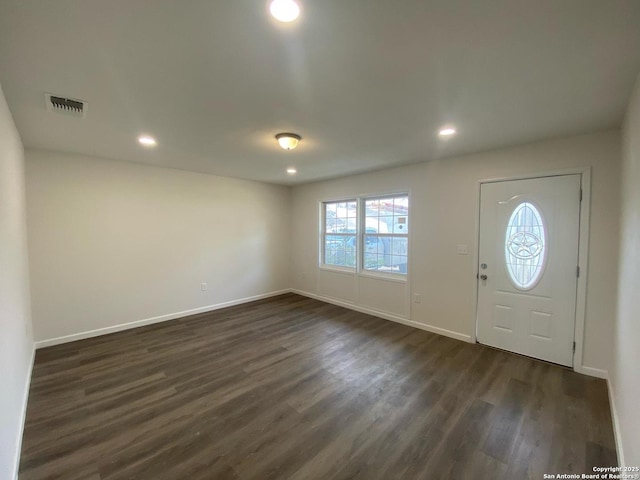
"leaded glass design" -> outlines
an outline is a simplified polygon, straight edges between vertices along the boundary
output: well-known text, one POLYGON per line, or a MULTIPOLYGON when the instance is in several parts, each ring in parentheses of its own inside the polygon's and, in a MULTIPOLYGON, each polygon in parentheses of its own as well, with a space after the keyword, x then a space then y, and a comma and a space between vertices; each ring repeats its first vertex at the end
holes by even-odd
POLYGON ((534 287, 542 275, 546 257, 546 228, 540 212, 531 202, 524 202, 515 207, 507 225, 505 239, 505 257, 508 273, 515 286, 519 289, 526 290, 534 287))

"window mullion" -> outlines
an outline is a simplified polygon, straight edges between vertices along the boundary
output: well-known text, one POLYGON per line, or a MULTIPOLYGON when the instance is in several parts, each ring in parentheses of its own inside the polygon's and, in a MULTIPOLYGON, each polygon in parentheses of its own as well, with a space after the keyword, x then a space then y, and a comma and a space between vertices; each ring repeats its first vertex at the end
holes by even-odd
POLYGON ((406 274, 406 267, 408 259, 408 234, 403 226, 407 223, 408 211, 408 195, 398 195, 374 197, 360 196, 347 200, 323 202, 321 215, 322 227, 320 264, 328 266, 341 266, 353 269, 358 273, 377 271, 384 274, 389 273, 406 274), (374 209, 371 213, 371 227, 367 209, 370 200, 374 209), (396 231, 396 220, 398 224, 398 231, 396 231))

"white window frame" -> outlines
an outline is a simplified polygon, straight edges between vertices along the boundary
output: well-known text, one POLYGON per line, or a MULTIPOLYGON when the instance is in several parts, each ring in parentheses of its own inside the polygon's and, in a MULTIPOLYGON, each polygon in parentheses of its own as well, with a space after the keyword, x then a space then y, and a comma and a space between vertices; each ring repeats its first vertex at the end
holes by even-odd
MULTIPOLYGON (((401 282, 407 282, 409 277, 410 247, 410 236, 409 232, 403 234, 395 233, 382 233, 368 234, 386 238, 407 238, 407 272, 377 271, 364 268, 365 253, 366 219, 366 201, 406 196, 410 202, 407 214, 408 220, 407 224, 411 223, 410 191, 402 191, 367 195, 360 195, 344 198, 320 200, 319 205, 319 216, 320 220, 319 231, 319 268, 323 270, 342 272, 366 277, 379 278, 401 282), (356 259, 355 267, 342 266, 324 263, 325 258, 326 216, 326 204, 349 202, 356 202, 356 249, 355 253, 356 259)), ((331 234, 335 235, 354 236, 350 233, 331 234)))
POLYGON ((320 225, 319 248, 319 268, 327 270, 333 270, 343 272, 355 273, 357 271, 359 259, 359 244, 357 233, 359 229, 360 217, 360 206, 358 197, 350 197, 352 198, 325 200, 320 202, 320 225), (326 233, 326 205, 337 203, 348 203, 351 202, 356 202, 356 232, 352 233, 326 233), (325 253, 326 243, 325 239, 326 235, 350 237, 355 237, 356 240, 355 245, 356 265, 354 267, 329 264, 324 263, 325 259, 325 253))
MULTIPOLYGON (((356 252, 359 263, 359 273, 364 276, 404 279, 408 278, 409 258, 409 233, 400 234, 398 233, 383 233, 367 234, 366 229, 366 208, 365 206, 367 201, 388 199, 396 197, 406 196, 409 201, 410 197, 408 192, 401 193, 370 195, 358 197, 358 215, 359 219, 358 240, 358 244, 360 248, 360 252, 356 252), (364 265, 365 257, 365 236, 374 235, 383 238, 393 239, 394 238, 405 238, 407 241, 407 272, 382 271, 366 269, 364 265)), ((410 222, 410 215, 408 206, 407 217, 408 221, 407 226, 410 222)), ((393 256, 393 253, 388 254, 393 256)))

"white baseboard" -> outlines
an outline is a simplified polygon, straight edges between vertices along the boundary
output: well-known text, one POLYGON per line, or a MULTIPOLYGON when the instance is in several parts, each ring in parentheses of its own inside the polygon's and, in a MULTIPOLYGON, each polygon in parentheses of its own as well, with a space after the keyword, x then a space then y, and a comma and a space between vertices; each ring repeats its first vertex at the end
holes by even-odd
POLYGON ((22 411, 21 421, 20 422, 18 436, 18 440, 16 448, 14 464, 14 476, 15 480, 18 480, 19 469, 20 465, 21 450, 27 411, 28 401, 35 357, 35 345, 32 349, 32 351, 30 363, 25 384, 25 389, 23 394, 22 411))
POLYGON ((576 366, 574 370, 579 373, 607 380, 606 382, 609 400, 611 416, 616 449, 618 464, 618 466, 625 466, 623 447, 621 436, 620 424, 617 412, 613 385, 607 370, 584 366, 576 366))
MULTIPOLYGON (((28 398, 33 367, 35 359, 35 350, 41 348, 89 338, 171 320, 187 316, 211 311, 289 293, 293 293, 360 312, 433 333, 471 343, 471 336, 457 332, 430 325, 417 322, 404 317, 354 304, 341 300, 295 289, 284 289, 281 290, 212 305, 135 321, 60 337, 35 342, 24 395, 21 427, 15 462, 15 479, 18 480, 19 463, 22 439, 26 418, 28 398)), ((607 384, 617 453, 619 466, 625 466, 622 442, 620 435, 620 427, 612 385, 606 370, 585 366, 575 366, 575 372, 607 380, 607 384)))
POLYGON ((321 301, 344 307, 349 309, 399 323, 416 328, 467 342, 471 342, 471 336, 437 327, 417 322, 404 317, 358 305, 341 300, 291 288, 291 292, 321 301))
POLYGON ((103 328, 78 333, 49 339, 38 341, 34 344, 36 349, 42 348, 113 333, 143 326, 171 320, 200 313, 204 313, 224 308, 267 298, 291 292, 289 289, 285 289, 254 296, 188 310, 134 321, 103 328))
POLYGON ((623 446, 619 418, 617 412, 616 404, 614 395, 614 388, 610 378, 607 378, 607 386, 609 397, 614 436, 618 462, 618 466, 624 467, 626 465, 624 457, 623 446))
POLYGON ((413 321, 407 324, 418 328, 433 333, 463 341, 469 343, 475 343, 472 339, 470 335, 468 335, 438 327, 413 321))
POLYGON ((573 371, 586 375, 603 379, 608 379, 608 371, 606 370, 586 366, 582 365, 583 366, 575 366, 573 371))

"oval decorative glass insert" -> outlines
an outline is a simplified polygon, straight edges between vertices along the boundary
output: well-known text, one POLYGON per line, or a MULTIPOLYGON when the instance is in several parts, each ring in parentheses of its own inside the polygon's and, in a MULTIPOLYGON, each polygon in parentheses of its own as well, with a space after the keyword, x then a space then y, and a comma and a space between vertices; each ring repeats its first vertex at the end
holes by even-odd
POLYGON ((516 288, 524 290, 533 288, 540 278, 544 269, 546 257, 546 228, 540 212, 532 203, 524 202, 516 206, 507 224, 505 239, 505 259, 509 275, 516 288))

